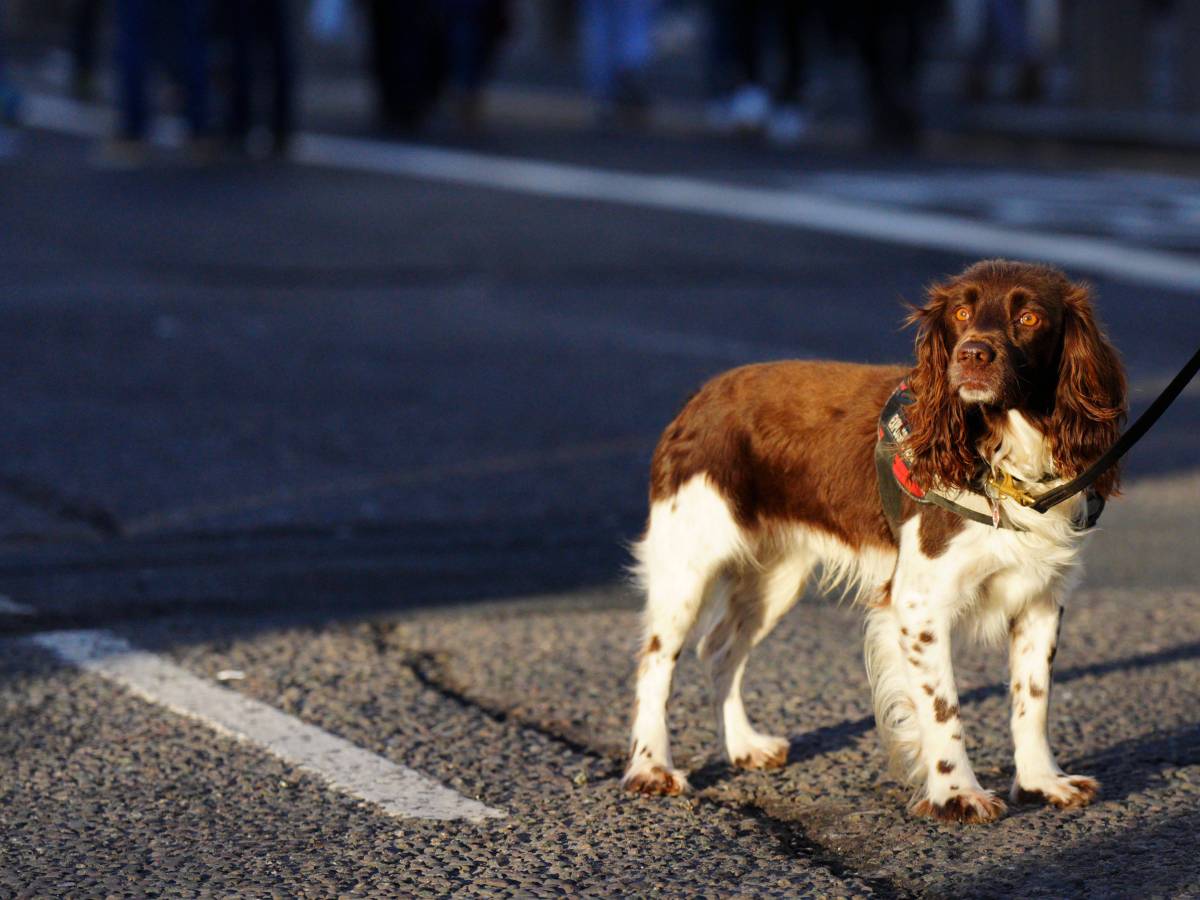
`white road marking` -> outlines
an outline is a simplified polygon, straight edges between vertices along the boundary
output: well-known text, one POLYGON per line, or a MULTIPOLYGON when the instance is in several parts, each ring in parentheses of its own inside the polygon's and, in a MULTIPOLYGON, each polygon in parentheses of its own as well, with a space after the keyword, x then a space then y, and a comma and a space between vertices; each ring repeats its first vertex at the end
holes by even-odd
MULTIPOLYGON (((1132 246, 1110 239, 1007 227, 960 216, 891 207, 836 198, 813 191, 765 188, 669 175, 643 174, 421 146, 304 132, 295 141, 293 156, 295 162, 343 170, 393 175, 563 199, 584 200, 705 215, 977 256, 1009 256, 1058 264, 1108 276, 1118 281, 1185 290, 1200 290, 1200 261, 1178 254, 1132 246)), ((47 94, 27 97, 26 120, 31 127, 80 135, 103 135, 110 129, 110 113, 47 94)), ((178 129, 165 125, 156 136, 158 143, 175 144, 178 129)))
POLYGON ((267 750, 271 754, 318 777, 345 794, 375 804, 387 814, 399 818, 481 821, 506 814, 463 796, 412 769, 394 763, 258 701, 195 676, 163 658, 136 648, 109 632, 80 630, 41 633, 28 639, 75 666, 119 684, 145 700, 201 722, 219 732, 267 750))
POLYGON ((809 191, 762 188, 669 175, 645 175, 550 162, 490 156, 478 153, 305 133, 297 142, 295 154, 297 161, 334 168, 403 176, 559 198, 597 201, 702 214, 980 256, 1008 256, 1049 262, 1105 274, 1119 281, 1200 290, 1200 261, 1170 253, 1138 248, 1107 239, 1001 227, 965 217, 847 201, 809 191))
POLYGON ((32 615, 37 611, 29 606, 15 602, 5 595, 0 595, 0 614, 19 616, 27 616, 32 615))

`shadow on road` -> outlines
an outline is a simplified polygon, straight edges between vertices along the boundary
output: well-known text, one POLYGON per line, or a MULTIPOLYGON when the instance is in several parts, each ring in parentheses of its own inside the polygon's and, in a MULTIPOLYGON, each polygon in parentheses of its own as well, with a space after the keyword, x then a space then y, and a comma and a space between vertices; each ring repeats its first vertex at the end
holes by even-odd
MULTIPOLYGON (((1119 772, 1121 777, 1105 780, 1105 797, 1123 798, 1146 787, 1164 765, 1189 765, 1200 761, 1200 726, 1193 725, 1165 734, 1152 733, 1123 742, 1078 762, 1103 780, 1106 774, 1119 772)), ((1054 673, 1055 687, 1084 678, 1098 677, 1117 672, 1141 670, 1200 658, 1200 642, 1191 642, 1157 651, 1064 669, 1054 673)), ((874 728, 874 717, 864 717, 813 730, 792 738, 789 750, 788 765, 800 763, 822 755, 847 748, 874 728)), ((735 774, 724 761, 713 761, 689 775, 689 780, 699 790, 722 783, 735 774)), ((970 690, 961 695, 960 701, 965 704, 1007 695, 1007 687, 1001 683, 970 690)))

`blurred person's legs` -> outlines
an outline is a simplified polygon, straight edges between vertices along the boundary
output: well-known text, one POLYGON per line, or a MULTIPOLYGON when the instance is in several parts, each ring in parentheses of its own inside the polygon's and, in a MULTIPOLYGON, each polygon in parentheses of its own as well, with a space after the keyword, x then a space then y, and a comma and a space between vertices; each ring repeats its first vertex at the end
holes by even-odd
POLYGON ((257 38, 255 24, 255 5, 258 0, 224 0, 222 11, 229 30, 230 48, 230 83, 228 116, 226 124, 226 132, 231 144, 238 150, 244 149, 252 124, 255 71, 254 61, 257 38))
POLYGON ((770 111, 770 95, 764 84, 764 69, 763 36, 765 6, 763 0, 743 0, 736 4, 730 23, 733 29, 734 67, 736 87, 730 101, 729 114, 730 125, 736 130, 746 132, 759 132, 765 127, 770 111))
POLYGON ((256 86, 264 72, 270 75, 271 93, 270 127, 272 138, 272 153, 285 156, 294 130, 295 62, 290 4, 288 0, 229 0, 228 8, 232 50, 231 71, 232 78, 229 120, 226 127, 231 141, 244 150, 253 123, 256 86), (269 60, 269 69, 263 64, 269 60))
POLYGON ((593 98, 602 101, 611 101, 614 81, 614 55, 612 48, 615 41, 614 31, 615 25, 611 0, 582 0, 579 19, 580 33, 580 43, 586 87, 593 98))
POLYGON ((647 101, 645 72, 652 55, 651 34, 654 0, 584 0, 580 20, 585 77, 590 94, 606 108, 627 115, 638 115, 644 111, 647 101))
POLYGON ((808 120, 803 109, 803 93, 806 75, 805 40, 806 10, 804 0, 773 0, 773 21, 776 27, 779 40, 780 69, 773 93, 773 108, 767 126, 767 135, 772 142, 782 145, 794 144, 802 138, 808 127, 808 120))
POLYGON ((151 64, 156 58, 170 63, 183 91, 183 110, 194 152, 207 155, 209 149, 204 142, 208 133, 208 29, 207 0, 175 0, 170 4, 160 4, 152 0, 116 0, 117 38, 116 43, 120 106, 116 139, 106 150, 103 162, 116 165, 135 165, 143 161, 150 122, 149 81, 151 64))
POLYGON ((617 103, 624 107, 635 110, 644 108, 647 102, 647 91, 645 83, 645 74, 652 57, 652 33, 655 0, 613 0, 617 10, 615 84, 617 103))
POLYGON ((7 131, 6 126, 17 122, 20 112, 20 96, 15 86, 11 82, 7 73, 4 42, 4 18, 7 10, 5 0, 0 0, 0 158, 10 155, 15 149, 15 140, 7 131))
POLYGON ((76 0, 72 14, 71 33, 72 67, 72 92, 78 98, 87 100, 94 99, 97 94, 96 77, 97 49, 101 19, 105 4, 103 0, 76 0))
POLYGON ((173 0, 179 17, 170 30, 177 42, 179 73, 184 93, 184 113, 193 142, 209 135, 209 20, 207 0, 173 0))
POLYGON ((864 0, 861 20, 860 51, 866 71, 870 105, 872 139, 878 143, 895 146, 909 146, 916 140, 919 129, 917 82, 920 53, 921 0, 864 0))
POLYGON ((150 19, 150 0, 116 0, 116 65, 118 76, 118 92, 120 104, 117 138, 118 144, 140 144, 145 140, 148 124, 147 82, 148 78, 151 24, 150 19))
POLYGON ((6 123, 13 124, 18 120, 20 112, 21 96, 16 85, 11 79, 7 65, 5 51, 5 17, 7 13, 7 4, 4 0, 0 0, 0 125, 6 123))
POLYGON ((296 66, 296 45, 294 40, 292 0, 263 0, 262 30, 270 50, 271 67, 272 103, 270 124, 273 142, 273 152, 280 157, 287 154, 295 128, 296 66))
POLYGON ((1036 54, 1029 30, 1029 20, 1026 0, 987 0, 985 24, 985 39, 979 51, 984 58, 977 63, 982 68, 988 55, 993 54, 1003 61, 1015 63, 1017 70, 1012 92, 1015 98, 1023 102, 1031 102, 1039 98, 1042 91, 1042 79, 1041 66, 1036 54))
POLYGON ((709 0, 708 7, 706 61, 706 80, 710 99, 718 101, 731 92, 735 86, 734 80, 735 50, 733 37, 738 5, 737 0, 709 0))
POLYGON ((446 58, 445 38, 433 0, 369 0, 368 9, 371 31, 371 65, 376 84, 379 126, 387 131, 408 131, 418 126, 433 106, 445 78, 446 58))
POLYGON ((395 55, 398 48, 399 10, 393 0, 370 0, 367 4, 371 46, 370 56, 372 73, 375 84, 378 118, 381 126, 392 127, 401 119, 397 72, 399 65, 395 55))
POLYGON ((716 6, 716 27, 728 27, 733 87, 727 106, 716 123, 734 131, 757 134, 763 131, 774 143, 791 144, 799 140, 807 129, 807 120, 801 107, 805 76, 804 33, 806 5, 804 0, 721 0, 716 6), (774 68, 769 67, 771 59, 768 49, 772 44, 777 51, 774 68))
POLYGON ((461 124, 470 130, 478 127, 482 113, 482 88, 489 55, 489 38, 487 31, 485 0, 445 0, 444 4, 450 86, 452 90, 455 109, 461 124))

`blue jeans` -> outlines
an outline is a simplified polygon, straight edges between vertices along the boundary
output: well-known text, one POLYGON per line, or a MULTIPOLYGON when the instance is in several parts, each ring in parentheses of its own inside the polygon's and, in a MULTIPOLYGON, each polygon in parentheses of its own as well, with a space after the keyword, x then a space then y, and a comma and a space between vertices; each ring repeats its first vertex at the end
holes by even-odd
POLYGON ((150 66, 156 59, 167 64, 179 81, 185 96, 185 116, 193 136, 203 135, 208 130, 208 80, 207 3, 203 0, 174 0, 170 3, 160 3, 155 0, 116 0, 117 23, 116 58, 121 100, 120 135, 127 139, 145 139, 150 118, 147 85, 150 66))
POLYGON ((585 78, 588 90, 598 98, 611 100, 618 77, 627 73, 638 73, 648 64, 651 54, 651 22, 655 0, 584 0, 581 11, 582 32, 581 37, 585 78))

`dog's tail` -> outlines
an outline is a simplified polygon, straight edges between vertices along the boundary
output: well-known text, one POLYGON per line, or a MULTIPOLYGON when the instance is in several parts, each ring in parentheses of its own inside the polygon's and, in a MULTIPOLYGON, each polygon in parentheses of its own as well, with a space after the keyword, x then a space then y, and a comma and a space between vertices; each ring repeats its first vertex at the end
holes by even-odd
POLYGON ((920 732, 914 704, 905 674, 898 622, 890 607, 871 608, 866 617, 864 655, 867 673, 872 688, 874 709, 877 728, 889 758, 889 767, 895 777, 912 786, 921 785, 926 779, 925 766, 920 757, 920 732))

